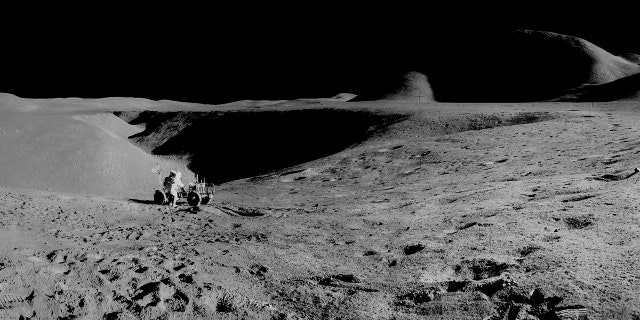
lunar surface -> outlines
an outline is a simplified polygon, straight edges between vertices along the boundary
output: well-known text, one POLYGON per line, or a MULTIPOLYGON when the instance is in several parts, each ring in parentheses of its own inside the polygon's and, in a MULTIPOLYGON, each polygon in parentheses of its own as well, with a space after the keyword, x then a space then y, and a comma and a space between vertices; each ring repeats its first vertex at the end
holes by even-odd
POLYGON ((29 100, 6 95, 0 124, 2 183, 0 190, 0 315, 5 318, 51 319, 479 319, 521 314, 519 319, 545 319, 560 312, 585 310, 592 319, 629 319, 640 315, 638 266, 640 257, 637 211, 640 199, 635 171, 640 155, 637 103, 561 103, 485 104, 409 103, 393 101, 343 102, 336 99, 275 102, 243 102, 233 106, 200 106, 196 113, 188 104, 127 99, 97 100, 29 100), (175 169, 184 171, 186 183, 203 170, 218 184, 213 201, 194 212, 181 198, 176 209, 151 203, 158 176, 175 169), (199 137, 199 130, 186 134, 180 124, 189 128, 227 116, 254 117, 273 120, 264 126, 236 127, 173 152, 175 157, 158 155, 172 140, 199 137), (234 146, 245 137, 286 135, 290 127, 300 134, 260 147, 258 155, 234 146), (254 163, 268 164, 259 171, 254 163), (194 146, 210 152, 198 154, 194 146), (287 162, 297 152, 296 163, 287 162), (202 158, 206 165, 192 165, 202 158))
MULTIPOLYGON (((76 98, 30 99, 0 92, 0 319, 531 319, 640 319, 640 184, 640 110, 638 106, 638 55, 614 55, 582 39, 550 33, 523 31, 514 33, 515 51, 534 45, 552 53, 524 69, 512 70, 526 86, 526 72, 544 72, 566 66, 548 81, 498 100, 541 98, 543 102, 443 103, 460 89, 474 100, 474 78, 462 77, 460 87, 448 87, 436 75, 412 71, 362 96, 344 92, 331 97, 290 100, 248 100, 216 105, 136 98, 76 98), (170 171, 182 171, 185 185, 199 179, 216 184, 212 200, 195 208, 180 198, 176 207, 154 204, 153 195, 170 171)), ((491 99, 497 92, 481 92, 491 99)))

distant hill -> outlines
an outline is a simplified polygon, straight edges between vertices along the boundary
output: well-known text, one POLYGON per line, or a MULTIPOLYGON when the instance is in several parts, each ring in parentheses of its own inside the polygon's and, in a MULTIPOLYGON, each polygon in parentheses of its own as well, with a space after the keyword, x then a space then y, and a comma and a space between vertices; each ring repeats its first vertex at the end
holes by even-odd
MULTIPOLYGON (((565 95, 568 91, 590 85, 605 84, 640 72, 640 55, 631 53, 620 56, 615 55, 584 39, 573 36, 544 31, 524 30, 518 30, 499 36, 489 35, 482 46, 482 40, 462 38, 457 39, 461 44, 446 56, 438 57, 437 61, 425 61, 422 65, 426 66, 400 76, 387 76, 359 94, 357 100, 368 100, 385 99, 413 101, 420 95, 428 99, 445 102, 517 102, 553 100, 565 95)), ((630 86, 632 81, 625 85, 630 86)))
POLYGON ((144 129, 128 124, 105 109, 110 105, 138 111, 140 105, 153 103, 142 99, 112 98, 97 100, 85 100, 76 98, 40 100, 24 99, 8 94, 0 94, 0 184, 4 185, 74 193, 121 196, 148 197, 159 184, 158 174, 166 175, 169 170, 181 170, 186 178, 194 176, 182 163, 154 156, 145 152, 130 142, 128 137, 144 129))
POLYGON ((576 37, 549 32, 526 30, 513 31, 513 40, 510 55, 513 59, 508 70, 511 80, 521 84, 518 92, 525 96, 527 92, 541 92, 537 95, 541 98, 552 97, 563 91, 585 85, 607 83, 640 72, 639 65, 622 57, 614 55, 586 40, 576 37))
POLYGON ((433 101, 433 93, 426 75, 419 72, 414 71, 394 77, 391 77, 381 82, 371 90, 355 97, 354 101, 378 100, 383 99, 388 100, 411 101, 415 102, 422 101, 422 102, 433 101))

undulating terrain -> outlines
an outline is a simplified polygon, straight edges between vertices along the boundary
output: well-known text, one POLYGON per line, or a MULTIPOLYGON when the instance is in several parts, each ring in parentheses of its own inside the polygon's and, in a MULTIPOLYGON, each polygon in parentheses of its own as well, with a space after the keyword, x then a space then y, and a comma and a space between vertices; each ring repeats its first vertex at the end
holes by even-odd
MULTIPOLYGON (((331 98, 267 101, 244 100, 222 106, 136 98, 83 99, 79 98, 29 99, 0 92, 0 319, 556 319, 584 313, 590 319, 640 319, 640 192, 640 145, 637 55, 615 56, 582 39, 554 34, 520 31, 513 34, 516 49, 542 45, 556 53, 541 60, 539 67, 557 58, 577 73, 564 72, 533 95, 512 95, 500 100, 521 100, 532 97, 559 101, 462 103, 443 102, 455 89, 415 71, 375 93, 385 99, 362 101, 374 96, 343 93, 331 98), (185 185, 198 177, 217 184, 212 202, 195 210, 180 199, 176 208, 152 204, 153 192, 170 170, 183 171, 185 185)), ((546 72, 527 65, 521 72, 546 72)))
MULTIPOLYGON (((640 157, 640 135, 634 125, 640 116, 634 103, 450 104, 438 103, 295 101, 214 109, 199 113, 177 106, 174 114, 148 110, 111 113, 124 108, 97 105, 97 101, 87 101, 84 108, 57 108, 48 101, 31 101, 39 108, 5 110, 2 125, 4 148, 45 153, 26 141, 47 137, 56 151, 69 144, 68 124, 41 134, 13 127, 22 119, 33 121, 45 113, 55 120, 66 121, 91 134, 81 141, 106 145, 122 153, 140 155, 137 161, 129 160, 145 194, 97 173, 87 182, 70 179, 47 185, 50 191, 42 190, 35 172, 23 172, 21 181, 5 171, 7 163, 19 170, 25 161, 12 161, 3 148, 3 184, 1 195, 0 313, 6 317, 111 319, 200 318, 348 318, 411 319, 416 318, 473 319, 518 312, 542 318, 554 307, 584 305, 593 319, 629 318, 639 315, 636 213, 639 201, 634 170, 640 157), (153 167, 187 166, 201 156, 211 167, 195 169, 220 179, 213 202, 194 213, 184 202, 174 209, 150 204, 157 177, 153 167), (148 128, 170 127, 199 119, 206 123, 226 116, 251 117, 263 113, 273 126, 226 127, 223 133, 200 141, 199 148, 216 152, 195 154, 195 145, 180 143, 186 149, 172 160, 151 154, 184 134, 200 137, 201 131, 176 130, 163 142, 154 130, 131 124, 142 115, 164 117, 148 128), (272 137, 283 135, 284 128, 295 128, 300 134, 285 141, 270 139, 274 152, 262 145, 257 153, 240 149, 232 142, 262 134, 272 137), (534 303, 529 293, 538 287, 544 291, 549 307, 534 303), (107 134, 110 128, 129 128, 131 137, 107 134), (298 163, 288 162, 292 153, 286 149, 299 150, 298 163), (261 160, 269 165, 259 174, 253 166, 261 160), (117 193, 119 185, 132 194, 117 193)), ((90 176, 91 169, 51 158, 57 170, 74 170, 78 177, 90 176)), ((112 106, 133 104, 127 98, 112 106)), ((79 151, 94 150, 75 143, 79 151)))

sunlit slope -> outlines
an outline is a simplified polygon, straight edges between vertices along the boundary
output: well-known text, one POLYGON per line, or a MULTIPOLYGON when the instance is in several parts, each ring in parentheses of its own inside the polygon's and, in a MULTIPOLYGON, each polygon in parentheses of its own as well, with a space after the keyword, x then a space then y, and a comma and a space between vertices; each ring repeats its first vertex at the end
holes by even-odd
POLYGON ((0 108, 0 184, 5 185, 75 193, 135 197, 148 196, 158 184, 158 170, 166 172, 175 169, 187 171, 177 163, 161 159, 146 153, 131 143, 126 137, 140 131, 140 128, 128 124, 111 113, 78 112, 48 112, 33 107, 31 112, 27 103, 21 105, 18 100, 13 106, 0 108))

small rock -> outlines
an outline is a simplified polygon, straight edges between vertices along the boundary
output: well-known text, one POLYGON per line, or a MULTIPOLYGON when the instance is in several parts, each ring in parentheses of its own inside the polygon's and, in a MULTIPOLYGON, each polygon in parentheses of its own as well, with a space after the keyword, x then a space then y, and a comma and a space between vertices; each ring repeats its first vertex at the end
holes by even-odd
POLYGON ((377 251, 373 250, 368 250, 363 253, 363 256, 368 256, 377 255, 378 253, 377 251))
POLYGON ((426 247, 422 244, 417 243, 419 244, 414 244, 406 246, 405 247, 403 250, 405 255, 409 255, 414 254, 418 252, 423 250, 426 247))
POLYGON ((543 303, 545 298, 545 294, 543 290, 541 288, 537 288, 532 291, 530 296, 529 299, 529 303, 532 305, 538 305, 543 303))

